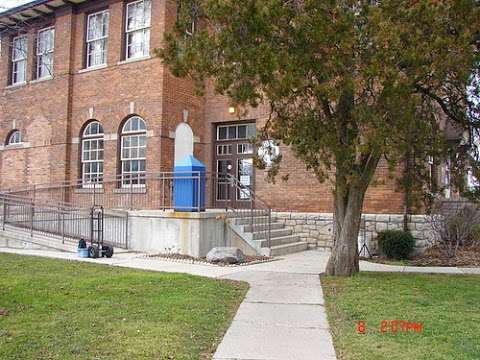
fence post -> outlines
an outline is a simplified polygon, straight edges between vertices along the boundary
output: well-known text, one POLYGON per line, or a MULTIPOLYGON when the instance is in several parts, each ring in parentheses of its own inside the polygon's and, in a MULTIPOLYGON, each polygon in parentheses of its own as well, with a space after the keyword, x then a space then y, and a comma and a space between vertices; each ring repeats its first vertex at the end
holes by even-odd
POLYGON ((34 215, 34 202, 31 203, 30 212, 30 234, 32 238, 33 236, 33 231, 34 215))
POLYGON ((127 210, 126 214, 125 223, 125 248, 128 249, 128 228, 129 218, 129 214, 127 210))
POLYGON ((268 235, 268 248, 271 248, 271 210, 272 212, 271 208, 268 208, 268 225, 267 223, 268 228, 268 232, 267 237, 268 235))
POLYGON ((63 208, 61 208, 62 214, 62 244, 64 244, 65 236, 65 212, 63 208))
POLYGON ((198 212, 202 211, 201 210, 201 175, 199 171, 197 174, 198 183, 197 181, 197 201, 198 212))
MULTIPOLYGON (((252 233, 254 229, 253 228, 254 223, 253 218, 253 207, 254 205, 252 197, 250 200, 250 222, 252 233)), ((243 191, 242 189, 241 191, 243 191)))
POLYGON ((96 204, 96 181, 94 181, 93 186, 93 204, 92 202, 91 206, 95 206, 96 204))
POLYGON ((6 201, 5 197, 4 196, 3 199, 3 215, 2 224, 3 222, 2 226, 4 232, 5 230, 6 214, 7 214, 6 201))
POLYGON ((133 179, 134 178, 130 177, 130 187, 129 198, 130 206, 129 204, 129 209, 132 210, 132 199, 133 183, 133 179))

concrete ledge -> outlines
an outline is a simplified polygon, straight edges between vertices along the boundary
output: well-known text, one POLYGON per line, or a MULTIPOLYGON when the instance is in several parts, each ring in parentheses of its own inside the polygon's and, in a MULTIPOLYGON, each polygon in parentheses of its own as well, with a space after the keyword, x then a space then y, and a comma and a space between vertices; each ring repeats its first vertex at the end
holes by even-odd
POLYGON ((153 254, 164 253, 176 253, 198 257, 205 257, 208 252, 215 246, 226 246, 226 234, 225 211, 193 212, 177 212, 170 210, 166 211, 152 210, 142 210, 140 211, 129 211, 128 234, 129 249, 153 254))

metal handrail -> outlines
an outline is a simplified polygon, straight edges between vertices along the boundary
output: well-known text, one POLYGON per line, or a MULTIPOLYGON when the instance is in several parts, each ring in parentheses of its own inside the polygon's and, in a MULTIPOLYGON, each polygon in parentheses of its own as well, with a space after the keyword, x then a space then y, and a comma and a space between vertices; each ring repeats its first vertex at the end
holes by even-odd
MULTIPOLYGON (((157 209, 166 210, 174 208, 173 197, 173 184, 175 180, 191 180, 200 182, 203 175, 200 171, 169 171, 165 172, 146 173, 127 177, 120 175, 102 178, 95 182, 86 182, 82 179, 52 183, 37 184, 15 189, 9 189, 7 193, 10 196, 16 196, 40 201, 45 205, 60 206, 86 209, 96 205, 102 205, 107 209, 157 209)), ((268 247, 270 247, 271 229, 271 208, 263 201, 257 197, 253 189, 246 187, 236 178, 230 174, 210 172, 205 174, 204 180, 212 186, 208 189, 212 206, 219 186, 230 186, 230 195, 236 197, 237 192, 246 195, 247 200, 237 201, 230 197, 224 202, 229 217, 248 218, 251 232, 256 231, 256 235, 266 239, 268 247)), ((198 192, 197 204, 200 211, 200 192, 198 192)))

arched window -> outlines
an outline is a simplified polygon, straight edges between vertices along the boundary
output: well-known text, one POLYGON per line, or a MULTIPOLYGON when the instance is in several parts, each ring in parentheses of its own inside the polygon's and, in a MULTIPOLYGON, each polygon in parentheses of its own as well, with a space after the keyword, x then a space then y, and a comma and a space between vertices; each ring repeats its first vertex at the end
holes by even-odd
POLYGON ((19 130, 15 130, 11 132, 7 139, 7 140, 6 144, 9 145, 21 144, 23 141, 21 132, 19 130))
POLYGON ((82 183, 84 187, 91 187, 95 184, 102 183, 103 179, 104 146, 104 131, 102 125, 97 121, 91 121, 85 128, 82 134, 81 143, 82 183))
POLYGON ((145 121, 141 118, 137 116, 133 116, 127 120, 123 126, 121 133, 121 154, 120 152, 122 186, 127 187, 132 186, 136 187, 145 185, 146 151, 146 128, 145 121))

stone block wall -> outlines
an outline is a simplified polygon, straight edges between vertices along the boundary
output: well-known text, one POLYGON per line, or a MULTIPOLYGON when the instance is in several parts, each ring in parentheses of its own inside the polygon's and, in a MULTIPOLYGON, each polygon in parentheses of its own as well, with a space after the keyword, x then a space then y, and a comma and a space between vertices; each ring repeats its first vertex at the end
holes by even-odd
MULTIPOLYGON (((334 236, 333 217, 333 213, 310 213, 288 212, 277 212, 272 215, 277 221, 282 223, 287 227, 293 230, 295 234, 300 235, 302 239, 308 242, 310 248, 332 248, 334 236)), ((363 214, 362 221, 358 242, 360 248, 365 243, 372 254, 378 254, 378 247, 377 236, 379 232, 387 230, 403 230, 403 215, 399 214, 363 214)), ((409 223, 409 229, 416 240, 416 252, 421 253, 434 242, 434 234, 427 216, 423 215, 411 215, 409 223)))

